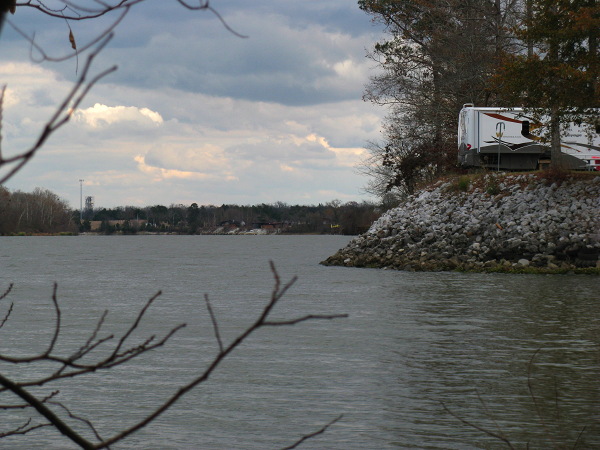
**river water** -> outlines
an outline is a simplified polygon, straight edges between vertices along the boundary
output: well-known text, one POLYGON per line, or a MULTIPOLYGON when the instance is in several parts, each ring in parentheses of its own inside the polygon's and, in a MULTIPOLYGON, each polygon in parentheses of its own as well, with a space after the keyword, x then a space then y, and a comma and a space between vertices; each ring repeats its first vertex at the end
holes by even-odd
MULTIPOLYGON (((111 310, 99 336, 123 332, 146 301, 159 290, 163 291, 131 341, 132 345, 154 332, 160 337, 182 321, 188 324, 163 347, 124 367, 63 382, 37 392, 41 395, 60 388, 58 399, 78 415, 92 420, 104 438, 150 412, 155 406, 202 370, 219 350, 203 297, 208 293, 225 345, 254 320, 268 299, 274 283, 268 262, 272 260, 284 282, 297 275, 298 279, 274 310, 273 318, 288 319, 310 314, 348 314, 349 318, 262 329, 250 337, 210 378, 154 423, 112 448, 135 449, 264 449, 285 447, 343 414, 338 422, 300 447, 310 449, 363 449, 418 448, 437 449, 506 448, 498 434, 520 448, 545 448, 557 446, 600 448, 600 294, 598 277, 569 275, 535 275, 420 273, 319 266, 319 262, 346 244, 350 238, 337 236, 82 236, 74 237, 0 237, 0 292, 12 281, 16 283, 11 295, 0 303, 0 320, 13 300, 14 308, 9 322, 0 331, 0 352, 25 356, 44 349, 51 337, 54 320, 51 298, 53 281, 58 283, 57 296, 62 312, 62 332, 55 352, 66 356, 84 344, 104 310, 111 310)), ((76 448, 55 431, 44 429, 24 436, 0 440, 0 449, 53 449, 76 448)), ((15 368, 2 364, 2 373, 29 379, 41 375, 48 367, 15 368)), ((0 411, 0 425, 19 424, 32 412, 0 411)), ((87 434, 86 426, 72 421, 77 429, 87 434)), ((0 404, 11 400, 4 394, 0 404)))

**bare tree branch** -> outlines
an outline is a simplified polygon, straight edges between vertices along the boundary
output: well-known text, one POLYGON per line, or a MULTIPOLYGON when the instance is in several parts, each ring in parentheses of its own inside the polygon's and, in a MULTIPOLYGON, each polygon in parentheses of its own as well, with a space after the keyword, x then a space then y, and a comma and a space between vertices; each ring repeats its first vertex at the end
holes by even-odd
MULTIPOLYGON (((3 112, 3 108, 4 100, 6 89, 6 85, 3 85, 1 90, 0 93, 0 161, 2 158, 2 134, 3 112)), ((6 296, 6 292, 1 298, 0 299, 5 297, 6 296)), ((11 287, 13 286, 9 286, 9 290, 11 287)), ((0 25, 1 27, 1 22, 0 25)))
POLYGON ((83 345, 68 359, 71 361, 77 360, 93 350, 99 345, 100 345, 113 337, 112 335, 106 338, 94 342, 108 314, 108 310, 105 310, 92 333, 84 345, 83 345))
MULTIPOLYGON (((86 4, 68 0, 62 0, 63 8, 50 8, 43 2, 39 0, 29 0, 15 4, 20 8, 26 7, 34 9, 47 16, 54 18, 63 19, 67 22, 67 26, 70 31, 69 21, 85 21, 97 19, 112 13, 118 14, 102 32, 92 38, 84 46, 72 47, 74 51, 62 56, 50 56, 43 47, 35 42, 35 36, 31 36, 15 25, 10 19, 6 20, 10 26, 28 41, 31 45, 41 56, 41 61, 63 61, 75 57, 93 47, 111 33, 118 26, 133 7, 146 1, 144 0, 121 0, 111 4, 107 2, 95 2, 99 7, 91 7, 86 4)), ((208 11, 214 15, 228 31, 238 37, 243 38, 248 37, 232 29, 219 12, 210 5, 208 0, 199 0, 198 4, 194 5, 182 0, 175 0, 184 8, 194 11, 208 11)))
POLYGON ((99 441, 102 441, 102 438, 93 424, 90 420, 80 417, 74 414, 63 404, 59 402, 51 401, 53 402, 48 402, 59 407, 66 411, 69 416, 70 417, 81 422, 85 424, 91 429, 95 436, 99 441))
POLYGON ((5 315, 3 319, 0 322, 0 328, 2 328, 8 320, 13 310, 14 305, 15 304, 11 303, 8 310, 5 315))
MULTIPOLYGON (((0 405, 0 409, 5 410, 27 409, 32 407, 33 406, 27 403, 22 404, 0 405)), ((48 401, 59 394, 61 392, 57 390, 58 391, 54 391, 49 395, 42 399, 44 403, 48 401)))
MULTIPOLYGON (((535 407, 538 419, 542 425, 547 436, 552 442, 552 448, 566 448, 565 446, 558 443, 552 432, 552 427, 548 426, 543 414, 538 398, 535 394, 533 389, 532 374, 534 360, 542 349, 537 349, 533 354, 528 364, 527 371, 527 378, 528 390, 532 401, 535 407)), ((490 436, 500 440, 506 444, 511 449, 515 448, 509 440, 503 434, 497 422, 492 418, 494 423, 498 429, 497 433, 493 432, 474 423, 464 419, 453 412, 441 401, 442 406, 446 412, 462 422, 464 424, 469 426, 490 436)), ((587 426, 583 426, 571 448, 576 449, 582 436, 587 426)), ((488 416, 490 416, 487 407, 478 392, 477 394, 479 399, 483 405, 488 416)), ((556 399, 558 395, 555 388, 555 403, 557 404, 556 399)), ((529 448, 529 443, 526 447, 529 448)), ((558 420, 558 415, 556 419, 558 420)))
POLYGON ((209 299, 208 294, 205 294, 205 300, 208 312, 209 312, 215 335, 215 337, 219 346, 219 350, 221 353, 225 350, 224 349, 222 341, 219 330, 218 324, 215 316, 212 309, 209 299))
POLYGON ((4 176, 0 177, 0 185, 5 183, 35 156, 38 151, 45 143, 50 136, 68 122, 87 94, 90 90, 98 81, 116 70, 116 65, 98 74, 89 81, 86 81, 92 64, 95 58, 113 36, 109 35, 103 40, 95 51, 89 55, 87 61, 77 82, 48 122, 31 148, 19 154, 7 158, 0 156, 0 168, 6 165, 15 164, 4 176))
POLYGON ((121 13, 107 28, 84 45, 74 49, 74 51, 62 56, 50 56, 44 48, 36 42, 35 35, 31 36, 27 35, 27 33, 18 27, 11 21, 9 19, 8 23, 13 29, 30 43, 31 47, 37 51, 40 55, 40 58, 35 58, 32 51, 31 55, 32 59, 36 62, 50 61, 55 62, 65 61, 74 57, 75 57, 101 43, 109 36, 111 36, 115 29, 125 17, 129 9, 125 9, 121 13))
POLYGON ((325 425, 317 431, 310 434, 304 436, 292 445, 283 448, 282 450, 290 450, 296 448, 301 444, 307 440, 312 438, 325 432, 330 426, 334 424, 344 416, 342 414, 325 425))
MULTIPOLYGON (((10 20, 6 20, 14 30, 30 43, 32 52, 31 56, 34 61, 50 61, 59 62, 74 57, 78 59, 79 55, 87 51, 92 50, 79 78, 71 91, 47 123, 34 145, 27 150, 10 157, 3 157, 0 147, 0 168, 13 165, 0 179, 0 185, 5 183, 15 175, 32 158, 54 132, 67 123, 83 99, 94 85, 107 75, 116 70, 115 65, 86 82, 93 60, 112 38, 114 30, 122 21, 133 6, 143 3, 146 0, 121 0, 114 2, 95 1, 97 7, 91 7, 87 4, 68 0, 62 0, 63 8, 51 8, 40 0, 30 0, 16 3, 14 7, 23 8, 32 8, 50 17, 64 19, 67 23, 70 43, 73 51, 61 56, 52 56, 40 45, 35 41, 35 35, 29 35, 10 20), (104 30, 83 45, 77 45, 68 21, 82 21, 95 19, 113 12, 118 14, 104 30), (35 58, 34 51, 40 56, 35 58)), ((197 5, 181 0, 175 0, 184 8, 195 11, 204 10, 212 12, 229 32, 241 38, 247 37, 232 29, 218 12, 209 4, 208 0, 199 0, 197 5)), ((3 7, 3 2, 0 6, 0 32, 7 12, 12 9, 3 7)), ((0 93, 0 125, 2 120, 2 104, 5 88, 0 93)))
POLYGON ((160 290, 155 295, 150 298, 145 305, 141 310, 138 315, 136 319, 127 332, 123 335, 118 344, 114 350, 110 358, 114 358, 118 356, 121 349, 124 343, 127 339, 133 332, 137 328, 143 317, 149 308, 153 303, 162 293, 160 290))
POLYGON ((97 448, 103 448, 121 440, 149 424, 175 404, 180 398, 200 384, 207 380, 226 357, 231 353, 252 334, 257 330, 265 326, 268 317, 274 307, 291 286, 295 283, 298 277, 293 277, 289 282, 282 286, 280 277, 275 267, 274 263, 270 260, 270 266, 274 279, 274 286, 270 300, 264 307, 262 312, 252 325, 251 325, 236 338, 218 354, 208 366, 202 374, 185 385, 181 386, 177 391, 158 408, 144 419, 129 428, 99 444, 97 448))
POLYGON ((285 326, 294 325, 303 322, 313 320, 331 320, 341 318, 345 318, 349 317, 348 314, 319 315, 310 314, 305 316, 293 319, 287 320, 269 321, 265 321, 261 326, 285 326))
POLYGON ((482 432, 490 436, 500 440, 506 444, 510 449, 516 448, 512 444, 507 438, 500 434, 495 433, 480 426, 464 419, 453 412, 449 409, 447 407, 443 402, 441 402, 442 406, 446 412, 462 422, 462 423, 482 432))
MULTIPOLYGON (((2 328, 8 320, 12 312, 14 304, 13 305, 12 301, 5 315, 1 321, 0 319, 0 328, 2 328)), ((10 283, 8 287, 5 292, 0 295, 0 300, 2 300, 6 298, 10 293, 11 292, 13 287, 13 283, 10 283)), ((4 94, 4 89, 0 95, 0 124, 1 122, 1 100, 4 94)))
POLYGON ((0 374, 0 384, 28 403, 44 417, 58 430, 64 435, 84 449, 92 449, 94 448, 93 444, 88 441, 76 432, 70 427, 39 399, 23 388, 18 384, 5 377, 4 375, 0 374))
POLYGON ((55 310, 56 320, 54 331, 50 344, 44 355, 45 356, 49 355, 53 351, 59 335, 61 327, 61 311, 57 299, 57 283, 55 282, 53 286, 52 301, 55 310))
POLYGON ((13 287, 14 287, 14 283, 10 283, 8 287, 5 291, 5 292, 0 295, 0 300, 2 300, 7 297, 10 293, 13 287))
MULTIPOLYGON (((283 286, 274 264, 269 262, 275 283, 270 299, 254 322, 244 330, 228 345, 224 345, 217 320, 207 295, 205 299, 220 352, 204 370, 187 383, 182 385, 151 413, 145 418, 107 439, 101 437, 91 421, 74 413, 65 405, 54 398, 58 396, 59 391, 54 391, 45 397, 39 397, 27 389, 31 387, 48 385, 59 380, 94 373, 123 365, 137 357, 166 344, 174 334, 187 325, 183 324, 172 327, 160 340, 154 335, 149 336, 136 345, 128 343, 161 291, 148 300, 126 331, 115 339, 114 335, 98 337, 109 312, 104 312, 88 336, 75 352, 66 357, 55 354, 58 341, 63 330, 62 317, 55 282, 51 298, 55 316, 51 335, 45 350, 33 356, 19 357, 0 354, 0 361, 14 365, 40 363, 47 371, 47 365, 51 365, 49 374, 34 380, 16 382, 0 372, 0 393, 12 393, 25 403, 0 405, 0 409, 9 410, 32 408, 48 422, 32 425, 31 418, 22 425, 1 434, 0 436, 23 435, 43 427, 54 427, 66 437, 84 449, 105 448, 124 439, 152 422, 170 408, 184 395, 208 379, 224 359, 228 356, 258 329, 267 326, 281 326, 292 325, 311 320, 328 320, 344 317, 348 315, 310 315, 288 320, 268 320, 273 308, 295 282, 296 276, 283 286), (92 432, 98 442, 94 443, 78 432, 56 413, 55 409, 62 409, 72 419, 85 423, 92 432), (102 346, 108 345, 112 341, 117 341, 107 356, 94 360, 94 353, 102 346)), ((63 61, 89 50, 86 62, 75 84, 54 113, 30 148, 12 156, 5 157, 0 150, 0 168, 7 168, 7 172, 0 177, 0 185, 9 180, 32 159, 47 141, 49 137, 68 122, 91 89, 102 79, 117 69, 114 65, 89 79, 93 61, 113 37, 113 32, 134 5, 142 4, 146 0, 94 0, 96 8, 71 0, 62 0, 63 7, 50 8, 41 0, 16 1, 0 3, 0 32, 8 11, 14 13, 16 8, 32 8, 50 17, 65 20, 69 33, 69 39, 73 52, 59 57, 52 56, 35 40, 35 34, 29 35, 9 20, 11 27, 30 43, 32 56, 35 51, 38 61, 63 61), (69 21, 84 21, 98 18, 112 12, 117 13, 106 29, 82 46, 77 45, 69 21)), ((209 5, 209 0, 199 0, 197 4, 183 0, 176 0, 179 5, 190 10, 205 10, 213 13, 228 31, 239 37, 245 37, 231 28, 217 11, 209 5)), ((341 415, 317 431, 301 438, 292 448, 312 437, 322 433, 330 426, 341 418, 341 415)), ((0 328, 9 320, 13 307, 12 303, 0 324, 0 328)), ((0 93, 0 126, 2 122, 2 106, 5 90, 5 86, 0 93)), ((0 300, 6 298, 12 290, 13 284, 0 296, 0 300)))
POLYGON ((11 436, 20 435, 24 435, 28 433, 41 428, 46 427, 53 426, 49 423, 47 423, 30 426, 31 422, 30 418, 26 423, 14 429, 7 432, 0 432, 0 438, 11 436))
MULTIPOLYGON (((58 365, 58 369, 46 376, 36 380, 18 382, 0 374, 0 393, 10 391, 26 404, 8 405, 0 405, 0 409, 23 409, 28 406, 32 407, 50 423, 44 426, 53 426, 69 439, 84 449, 106 448, 124 439, 133 433, 147 426, 169 409, 183 396, 208 379, 222 362, 228 356, 257 330, 267 326, 283 326, 292 325, 311 320, 329 320, 348 316, 344 314, 328 315, 310 315, 288 320, 267 320, 275 306, 296 281, 296 276, 283 285, 274 264, 269 262, 274 281, 274 286, 269 300, 253 323, 244 330, 228 345, 223 344, 218 322, 206 295, 205 298, 208 311, 219 347, 219 352, 202 372, 180 387, 163 401, 154 411, 140 421, 108 438, 102 439, 91 421, 74 414, 67 406, 55 399, 57 391, 44 398, 39 398, 26 389, 31 386, 42 386, 69 377, 73 377, 109 369, 126 363, 132 359, 165 344, 184 324, 174 327, 161 339, 157 341, 155 335, 149 336, 139 344, 131 347, 126 347, 127 342, 138 328, 149 309, 160 296, 160 291, 146 302, 130 325, 118 339, 109 355, 94 362, 84 363, 80 360, 85 356, 91 357, 92 351, 113 339, 113 335, 102 338, 97 337, 108 315, 105 311, 83 344, 70 357, 63 357, 53 354, 62 330, 61 313, 57 293, 57 284, 53 285, 52 302, 55 312, 54 328, 47 349, 36 355, 28 357, 11 357, 7 355, 0 355, 0 360, 12 364, 50 363, 58 365), (59 407, 68 413, 69 417, 85 423, 93 432, 98 442, 94 443, 77 432, 51 409, 52 406, 59 407)), ((294 448, 305 440, 322 433, 330 426, 341 418, 341 415, 319 430, 303 437, 290 448, 294 448)), ((28 423, 9 433, 14 434, 32 431, 34 427, 28 423)))

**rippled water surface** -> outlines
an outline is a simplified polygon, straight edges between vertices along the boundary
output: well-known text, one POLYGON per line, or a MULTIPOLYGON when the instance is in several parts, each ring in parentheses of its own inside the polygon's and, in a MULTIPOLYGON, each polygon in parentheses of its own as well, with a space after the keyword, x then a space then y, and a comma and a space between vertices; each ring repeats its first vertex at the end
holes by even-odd
MULTIPOLYGON (((300 448, 363 449, 406 448, 504 448, 502 438, 519 447, 546 448, 552 445, 585 448, 600 448, 600 285, 598 277, 400 272, 320 266, 319 262, 346 244, 349 238, 333 236, 83 236, 0 238, 0 291, 14 281, 13 293, 0 303, 0 319, 12 300, 15 304, 11 319, 0 331, 0 351, 20 355, 43 350, 51 337, 54 320, 51 298, 53 281, 58 283, 57 296, 62 309, 63 331, 56 350, 65 356, 83 345, 104 310, 111 310, 100 335, 123 332, 149 297, 163 291, 132 340, 132 345, 152 333, 162 336, 179 323, 188 323, 168 344, 126 367, 63 382, 42 392, 60 389, 59 399, 79 415, 92 420, 105 438, 143 416, 206 366, 218 349, 203 295, 208 293, 225 342, 229 342, 251 323, 269 298, 274 281, 267 261, 273 260, 283 281, 300 277, 273 312, 277 319, 293 318, 308 314, 349 314, 349 318, 259 330, 228 359, 207 382, 184 398, 156 422, 113 448, 131 449, 261 449, 285 447, 342 414, 342 419, 300 448)), ((1 442, 0 449, 75 448, 54 431, 44 430, 1 442)), ((0 365, 1 372, 28 378, 38 376, 49 368, 26 367, 18 369, 0 365)), ((21 423, 23 412, 0 411, 0 424, 21 423)), ((86 434, 85 425, 73 425, 86 434)))

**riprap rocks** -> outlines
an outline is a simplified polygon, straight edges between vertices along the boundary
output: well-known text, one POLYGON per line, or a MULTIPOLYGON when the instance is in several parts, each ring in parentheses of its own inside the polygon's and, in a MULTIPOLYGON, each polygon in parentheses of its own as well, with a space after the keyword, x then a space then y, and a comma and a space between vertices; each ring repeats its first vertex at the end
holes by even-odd
POLYGON ((503 175, 488 174, 471 181, 468 187, 456 180, 452 182, 440 182, 408 198, 404 204, 385 213, 363 234, 354 238, 348 245, 326 260, 321 264, 408 270, 530 271, 555 272, 589 268, 600 268, 600 176, 575 176, 554 181, 538 174, 503 175))

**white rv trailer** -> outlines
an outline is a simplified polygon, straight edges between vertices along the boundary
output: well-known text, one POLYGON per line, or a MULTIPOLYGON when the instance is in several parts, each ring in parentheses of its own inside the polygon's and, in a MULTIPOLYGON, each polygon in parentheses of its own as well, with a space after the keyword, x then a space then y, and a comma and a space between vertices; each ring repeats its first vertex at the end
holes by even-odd
MULTIPOLYGON (((458 131, 458 163, 464 167, 484 167, 506 170, 534 170, 550 160, 550 144, 541 140, 535 133, 536 123, 526 116, 521 108, 475 107, 471 104, 465 104, 460 112, 458 131)), ((561 149, 564 156, 564 163, 570 168, 584 170, 600 170, 600 129, 586 130, 582 127, 572 124, 566 132, 561 135, 561 149)))

